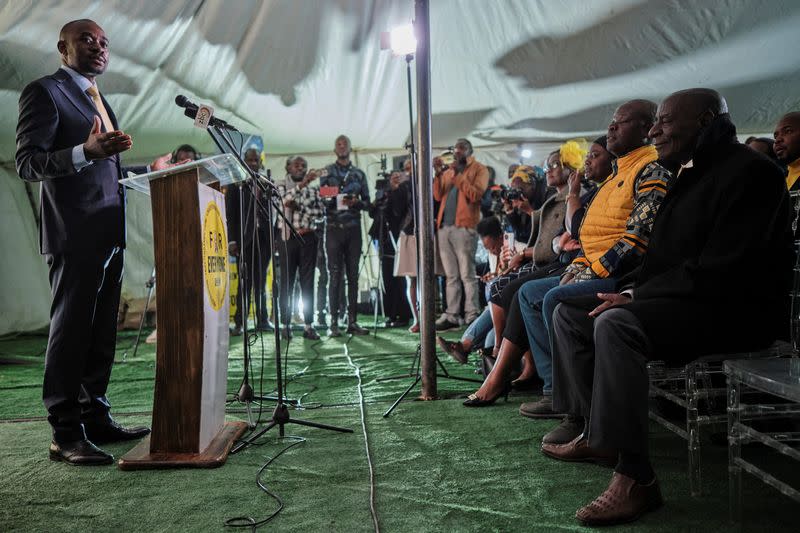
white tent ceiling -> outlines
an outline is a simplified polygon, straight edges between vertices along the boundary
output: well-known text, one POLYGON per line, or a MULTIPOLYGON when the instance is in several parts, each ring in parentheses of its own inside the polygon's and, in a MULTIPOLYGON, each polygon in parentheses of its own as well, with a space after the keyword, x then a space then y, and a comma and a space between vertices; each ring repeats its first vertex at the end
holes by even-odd
MULTIPOLYGON (((373 163, 376 151, 400 151, 408 137, 405 62, 380 49, 380 32, 411 21, 413 0, 144 0, 60 1, 0 0, 0 172, 3 250, 19 250, 21 259, 0 258, 0 265, 6 272, 24 270, 35 279, 2 296, 2 319, 12 317, 17 326, 0 327, 0 333, 46 320, 46 274, 36 256, 35 225, 24 188, 12 170, 18 94, 29 81, 54 71, 60 62, 55 47, 59 29, 68 19, 92 18, 104 28, 111 42, 111 65, 98 82, 135 145, 127 160, 148 160, 186 141, 210 152, 212 144, 173 103, 177 93, 214 106, 218 115, 248 132, 263 135, 267 154, 326 154, 312 159, 312 167, 327 161, 337 134, 349 134, 365 168, 373 163), (34 303, 18 303, 34 293, 34 303)), ((603 132, 614 107, 630 98, 660 99, 674 90, 695 86, 716 87, 726 96, 740 133, 771 131, 777 118, 788 110, 800 110, 800 64, 795 57, 800 46, 800 3, 796 0, 431 0, 433 145, 445 147, 461 136, 471 137, 485 161, 501 166, 513 161, 517 144, 531 143, 537 158, 557 140, 603 132)), ((149 273, 148 220, 145 203, 133 198, 128 232, 145 242, 129 251, 129 268, 145 279, 149 273)), ((276 156, 267 163, 278 173, 283 161, 276 156)))
MULTIPOLYGON (((111 41, 112 61, 99 83, 136 143, 134 155, 147 158, 184 139, 211 146, 172 103, 177 93, 214 105, 220 115, 245 130, 263 134, 268 153, 330 151, 335 135, 346 131, 358 149, 401 148, 408 135, 404 61, 380 49, 380 32, 412 19, 413 0, 310 0, 34 1, 10 0, 0 7, 0 95, 3 160, 12 158, 18 91, 29 81, 58 67, 55 44, 59 27, 68 19, 88 17, 102 25, 111 41)), ((479 144, 543 140, 595 133, 605 128, 611 110, 622 101, 636 97, 658 99, 678 88, 713 85, 729 98, 734 118, 743 132, 770 131, 777 116, 800 103, 800 66, 795 58, 800 41, 800 3, 795 0, 551 1, 513 0, 435 0, 431 2, 432 93, 434 145, 450 145, 456 137, 468 135, 479 144)))

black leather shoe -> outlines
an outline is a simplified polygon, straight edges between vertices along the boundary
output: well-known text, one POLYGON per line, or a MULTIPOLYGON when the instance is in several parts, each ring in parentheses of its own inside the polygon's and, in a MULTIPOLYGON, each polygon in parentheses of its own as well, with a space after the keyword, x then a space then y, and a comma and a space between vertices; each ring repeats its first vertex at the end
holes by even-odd
POLYGON ((336 337, 340 337, 343 335, 342 334, 337 324, 332 324, 330 328, 328 330, 328 337, 334 338, 336 337))
POLYGON ((302 335, 304 339, 311 340, 318 340, 321 338, 320 337, 316 330, 311 326, 307 326, 304 330, 303 335, 302 335))
POLYGON ((71 465, 82 466, 109 465, 113 463, 114 459, 112 455, 107 453, 88 440, 87 439, 62 443, 51 442, 49 450, 49 457, 51 461, 58 461, 67 463, 71 465))
POLYGON ((95 425, 97 424, 84 424, 85 431, 87 439, 95 443, 100 444, 139 439, 149 434, 151 429, 142 426, 138 427, 128 428, 123 427, 112 420, 110 423, 95 425))
POLYGON ((361 336, 369 334, 369 330, 360 326, 360 325, 355 322, 348 324, 347 333, 353 335, 361 335, 361 336))

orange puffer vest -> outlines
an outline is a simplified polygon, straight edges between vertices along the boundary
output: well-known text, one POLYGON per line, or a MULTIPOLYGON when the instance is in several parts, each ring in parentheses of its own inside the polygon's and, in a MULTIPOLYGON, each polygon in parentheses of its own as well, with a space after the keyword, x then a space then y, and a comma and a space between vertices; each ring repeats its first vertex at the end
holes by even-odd
POLYGON ((580 231, 580 241, 586 259, 591 263, 603 256, 622 236, 626 229, 627 220, 631 213, 634 203, 634 186, 637 176, 646 165, 658 159, 656 149, 651 145, 644 145, 615 160, 614 166, 615 171, 600 187, 587 209, 580 231))

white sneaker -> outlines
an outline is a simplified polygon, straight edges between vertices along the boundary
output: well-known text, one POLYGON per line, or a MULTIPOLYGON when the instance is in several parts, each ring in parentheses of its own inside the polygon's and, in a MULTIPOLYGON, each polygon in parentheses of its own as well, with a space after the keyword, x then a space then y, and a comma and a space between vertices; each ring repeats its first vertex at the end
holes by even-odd
POLYGON ((446 322, 450 322, 449 318, 446 314, 442 314, 435 322, 436 325, 441 325, 445 323, 446 322))

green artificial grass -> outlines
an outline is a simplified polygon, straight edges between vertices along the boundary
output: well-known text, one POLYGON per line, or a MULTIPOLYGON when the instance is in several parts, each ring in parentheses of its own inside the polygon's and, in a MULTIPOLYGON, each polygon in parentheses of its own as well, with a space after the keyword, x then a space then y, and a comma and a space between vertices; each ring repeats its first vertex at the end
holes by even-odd
MULTIPOLYGON (((438 378, 439 401, 417 402, 418 387, 388 419, 381 415, 411 381, 375 382, 380 377, 408 371, 417 339, 403 330, 379 330, 376 337, 344 338, 311 343, 297 336, 288 347, 288 396, 301 399, 302 409, 291 409, 292 417, 352 428, 355 434, 342 434, 294 425, 286 425, 286 433, 307 439, 278 458, 263 475, 264 483, 285 501, 285 509, 263 530, 371 532, 369 471, 360 417, 358 380, 346 354, 361 368, 367 431, 376 478, 376 509, 382 531, 546 532, 584 530, 573 517, 576 509, 598 495, 606 487, 611 471, 600 466, 560 463, 544 457, 537 449, 542 436, 557 423, 551 420, 535 421, 518 416, 518 403, 537 398, 520 392, 490 408, 468 409, 460 405, 463 397, 477 388, 476 384, 438 378)), ((230 457, 220 469, 122 472, 115 467, 76 468, 46 459, 50 434, 41 400, 41 380, 46 337, 21 337, 0 342, 0 471, 0 531, 221 531, 225 519, 249 515, 257 520, 268 516, 278 504, 255 486, 258 468, 292 441, 281 440, 274 429, 252 447, 230 457)), ((704 496, 695 500, 688 495, 686 442, 654 426, 651 437, 653 460, 667 505, 636 523, 616 528, 625 531, 721 531, 730 529, 727 511, 727 449, 704 442, 702 467, 704 496)), ((149 423, 153 396, 154 346, 141 345, 135 359, 131 352, 122 360, 135 335, 121 334, 109 394, 115 416, 124 424, 149 423)), ((796 531, 797 504, 753 478, 744 475, 745 530, 796 531)), ((252 345, 255 392, 269 393, 275 388, 274 341, 269 334, 252 345)), ((241 337, 233 339, 229 359, 229 397, 239 388, 243 372, 241 337)), ((474 377, 472 365, 461 366, 443 356, 442 361, 453 376, 474 377)), ((242 404, 230 402, 228 412, 230 419, 245 419, 242 404)), ((132 442, 105 446, 117 457, 131 449, 132 442)), ((264 402, 262 420, 267 419, 274 403, 264 402)))

